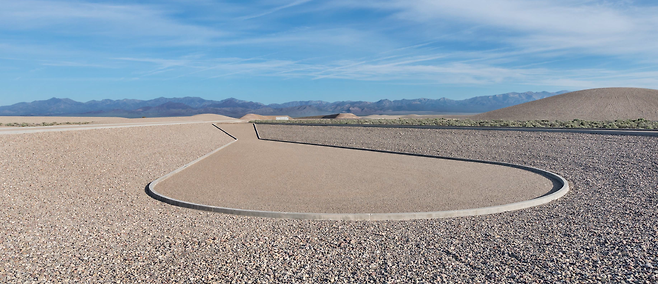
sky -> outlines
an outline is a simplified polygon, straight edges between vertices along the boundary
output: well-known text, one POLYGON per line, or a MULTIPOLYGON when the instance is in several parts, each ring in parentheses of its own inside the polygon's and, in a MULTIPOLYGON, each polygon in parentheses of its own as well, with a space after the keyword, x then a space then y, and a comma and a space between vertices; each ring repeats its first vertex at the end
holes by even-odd
POLYGON ((242 1, 184 0, 134 1, 70 1, 0 0, 0 105, 58 97, 82 101, 106 99, 144 99, 193 96, 216 100, 232 97, 244 100, 273 103, 301 100, 322 100, 326 101, 431 98, 460 99, 511 92, 575 90, 602 87, 638 87, 658 89, 658 1, 608 0, 434 0, 344 0, 324 1, 302 0, 242 1))

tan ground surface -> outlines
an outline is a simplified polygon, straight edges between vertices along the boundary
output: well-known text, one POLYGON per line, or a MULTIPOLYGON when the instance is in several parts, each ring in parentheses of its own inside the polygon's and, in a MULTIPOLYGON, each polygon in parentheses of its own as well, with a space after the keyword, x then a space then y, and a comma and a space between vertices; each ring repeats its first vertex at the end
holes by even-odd
POLYGON ((237 119, 221 115, 211 114, 202 114, 186 117, 168 117, 146 118, 133 118, 111 117, 73 117, 51 116, 0 116, 0 123, 36 123, 49 122, 47 123, 55 122, 59 123, 72 122, 88 122, 91 124, 104 124, 127 123, 147 123, 156 122, 179 121, 212 121, 237 119))
POLYGON ((284 212, 342 213, 368 213, 423 212, 484 207, 526 200, 543 195, 554 187, 551 181, 537 174, 508 167, 421 157, 257 140, 251 124, 225 125, 221 128, 238 137, 239 141, 164 181, 154 189, 160 193, 180 200, 223 207, 284 212))
POLYGON ((658 120, 658 90, 634 88, 599 88, 567 93, 493 111, 473 116, 472 118, 484 120, 494 119, 515 120, 536 120, 540 119, 555 120, 570 120, 574 119, 595 120, 635 119, 642 118, 650 120, 658 120))

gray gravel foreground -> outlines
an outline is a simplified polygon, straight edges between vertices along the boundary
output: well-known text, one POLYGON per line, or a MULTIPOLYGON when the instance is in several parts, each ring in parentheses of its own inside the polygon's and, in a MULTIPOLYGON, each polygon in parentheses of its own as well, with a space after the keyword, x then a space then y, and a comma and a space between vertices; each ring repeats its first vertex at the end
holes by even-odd
POLYGON ((446 221, 409 222, 404 224, 415 228, 425 225, 439 231, 442 241, 423 233, 419 241, 424 244, 435 242, 434 247, 465 266, 463 270, 452 268, 437 273, 453 275, 465 272, 471 280, 498 282, 502 280, 514 282, 557 281, 576 282, 599 281, 647 283, 658 283, 658 208, 658 137, 649 137, 569 133, 498 131, 374 128, 317 126, 258 125, 262 138, 290 141, 476 159, 491 160, 533 166, 558 173, 574 183, 575 188, 563 198, 546 205, 519 211, 487 216, 454 219, 446 221), (455 232, 449 232, 453 226, 460 228, 455 232))
POLYGON ((372 282, 599 282, 658 282, 656 236, 657 138, 596 135, 579 135, 477 131, 457 131, 378 129, 351 131, 347 128, 303 128, 296 126, 272 126, 266 134, 283 136, 290 130, 300 140, 363 146, 520 163, 555 171, 575 183, 575 190, 559 200, 540 207, 500 214, 450 219, 367 222, 290 220, 244 217, 211 213, 175 207, 153 200, 144 193, 144 187, 151 181, 231 141, 211 125, 180 125, 0 136, 0 282, 16 283, 107 282, 189 283, 372 282), (466 141, 461 147, 445 144, 466 141))

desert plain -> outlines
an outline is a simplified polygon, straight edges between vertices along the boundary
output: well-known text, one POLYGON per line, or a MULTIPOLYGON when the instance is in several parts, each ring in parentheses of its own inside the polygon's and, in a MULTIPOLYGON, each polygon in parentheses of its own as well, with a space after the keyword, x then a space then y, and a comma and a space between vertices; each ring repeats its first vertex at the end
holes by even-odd
MULTIPOLYGON (((78 282, 181 283, 380 282, 446 282, 450 283, 551 282, 607 282, 655 283, 658 279, 658 197, 658 145, 656 136, 475 130, 275 125, 263 126, 261 135, 271 139, 503 162, 531 166, 555 172, 569 180, 573 187, 566 196, 544 205, 510 212, 457 218, 398 221, 356 221, 300 220, 237 216, 182 208, 160 202, 145 194, 145 187, 154 180, 232 141, 209 122, 230 122, 224 117, 205 117, 198 123, 164 125, 160 124, 139 126, 0 135, 0 215, 2 219, 0 241, 0 281, 19 283, 78 282)), ((243 172, 245 178, 261 172, 243 172)))

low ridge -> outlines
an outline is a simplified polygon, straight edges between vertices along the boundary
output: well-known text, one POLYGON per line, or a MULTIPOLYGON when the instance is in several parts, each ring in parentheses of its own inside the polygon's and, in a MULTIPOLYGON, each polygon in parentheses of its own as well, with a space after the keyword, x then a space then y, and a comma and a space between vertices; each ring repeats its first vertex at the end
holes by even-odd
POLYGON ((336 114, 322 115, 314 116, 300 117, 295 118, 297 119, 358 119, 359 117, 352 113, 337 113, 336 114))
POLYGON ((331 117, 329 118, 340 119, 358 119, 359 117, 352 113, 340 113, 335 115, 330 115, 335 117, 331 117))
POLYGON ((642 118, 650 120, 658 120, 658 90, 637 88, 597 88, 567 93, 492 111, 472 116, 471 119, 486 120, 498 119, 505 120, 571 120, 576 119, 601 121, 623 119, 635 119, 642 118))
POLYGON ((289 116, 284 115, 278 116, 267 116, 250 113, 243 116, 239 119, 244 120, 250 121, 253 120, 280 120, 278 119, 288 120, 292 118, 289 116))

